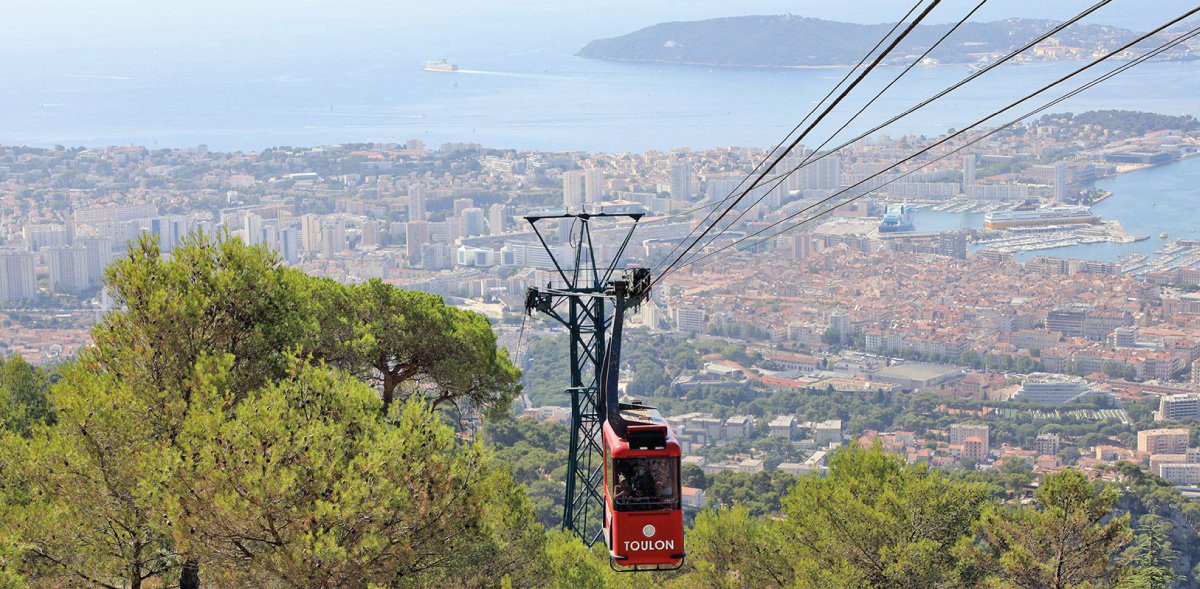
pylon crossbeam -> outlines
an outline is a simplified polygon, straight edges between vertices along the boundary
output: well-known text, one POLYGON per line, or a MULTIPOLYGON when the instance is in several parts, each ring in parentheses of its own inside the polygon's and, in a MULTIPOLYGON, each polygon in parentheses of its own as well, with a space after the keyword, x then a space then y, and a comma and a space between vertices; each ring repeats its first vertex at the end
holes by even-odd
POLYGON ((563 527, 574 532, 590 546, 601 538, 603 507, 603 450, 601 437, 604 418, 599 400, 599 386, 606 348, 606 336, 610 321, 605 314, 605 283, 614 271, 642 214, 577 213, 526 217, 538 239, 549 254, 555 270, 566 286, 562 289, 531 288, 526 300, 527 312, 538 310, 565 326, 570 332, 570 382, 571 424, 567 476, 563 506, 563 527), (601 268, 596 255, 590 221, 597 219, 625 218, 634 221, 609 265, 601 268), (570 219, 575 223, 569 241, 574 250, 570 260, 575 263, 569 269, 558 259, 536 224, 543 219, 570 219), (558 306, 567 302, 565 310, 558 306))

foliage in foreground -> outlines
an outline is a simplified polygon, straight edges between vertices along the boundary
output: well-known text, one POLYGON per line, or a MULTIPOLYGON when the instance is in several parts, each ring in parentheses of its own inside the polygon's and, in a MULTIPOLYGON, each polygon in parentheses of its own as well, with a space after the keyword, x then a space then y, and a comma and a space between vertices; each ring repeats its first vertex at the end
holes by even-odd
MULTIPOLYGON (((588 548, 571 535, 544 532, 522 482, 554 489, 562 474, 544 466, 562 445, 562 431, 528 430, 513 422, 492 422, 485 433, 501 450, 463 441, 443 420, 457 402, 486 407, 505 404, 515 391, 515 374, 478 318, 448 311, 423 295, 398 294, 383 284, 344 288, 281 268, 262 249, 199 240, 166 261, 146 242, 109 275, 125 307, 96 328, 96 346, 61 371, 60 382, 14 358, 0 373, 0 589, 24 587, 275 587, 756 587, 1170 587, 1182 581, 1172 566, 1183 559, 1171 545, 1168 521, 1140 514, 1136 535, 1119 505, 1132 495, 1140 505, 1165 506, 1160 488, 1146 493, 1096 484, 1072 469, 1044 477, 1032 505, 1005 504, 988 484, 905 462, 877 448, 847 447, 832 455, 828 478, 799 478, 788 489, 771 482, 768 500, 755 500, 751 485, 731 485, 723 500, 735 506, 701 513, 687 539, 689 561, 679 572, 631 575, 612 573, 602 546, 588 548), (439 355, 412 346, 443 346, 465 372, 455 375, 439 355), (387 374, 404 375, 387 399, 387 374)), ((1126 473, 1126 487, 1145 486, 1126 473)))
POLYGON ((69 366, 42 406, 0 386, 0 416, 7 433, 0 442, 0 569, 6 582, 46 586, 143 587, 253 586, 352 587, 442 584, 485 585, 504 579, 520 584, 537 566, 542 536, 523 491, 481 446, 460 442, 432 406, 444 402, 482 409, 506 405, 517 392, 517 374, 483 317, 448 307, 431 295, 404 292, 378 282, 346 287, 286 269, 264 249, 194 235, 168 259, 146 238, 109 270, 109 283, 121 307, 93 329, 94 344, 69 366))
POLYGON ((611 575, 601 547, 591 551, 569 536, 552 533, 545 549, 549 563, 547 587, 623 587, 656 586, 709 589, 974 587, 987 588, 1162 588, 1193 586, 1170 571, 1176 554, 1165 539, 1165 522, 1144 516, 1135 535, 1126 516, 1117 516, 1114 508, 1115 488, 1091 481, 1074 469, 1045 476, 1032 505, 1004 504, 989 495, 983 484, 904 462, 903 458, 875 448, 847 447, 834 455, 829 478, 802 477, 784 500, 783 512, 763 518, 740 506, 704 511, 687 535, 688 562, 677 573, 645 575, 611 575))

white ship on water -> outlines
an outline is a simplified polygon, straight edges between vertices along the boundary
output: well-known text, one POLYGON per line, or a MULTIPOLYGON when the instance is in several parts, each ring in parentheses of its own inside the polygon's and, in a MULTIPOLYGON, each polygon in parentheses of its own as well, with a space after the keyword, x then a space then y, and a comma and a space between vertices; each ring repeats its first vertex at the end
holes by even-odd
POLYGON ((444 59, 438 60, 429 59, 425 63, 423 69, 430 72, 446 72, 450 73, 458 71, 458 67, 444 59))

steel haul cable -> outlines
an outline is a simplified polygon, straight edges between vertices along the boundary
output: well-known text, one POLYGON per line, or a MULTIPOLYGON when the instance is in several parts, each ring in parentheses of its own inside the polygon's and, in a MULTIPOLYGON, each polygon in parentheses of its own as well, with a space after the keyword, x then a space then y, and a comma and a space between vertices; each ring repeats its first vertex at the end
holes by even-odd
MULTIPOLYGON (((1091 81, 1076 89, 1004 124, 914 169, 899 175, 879 187, 887 186, 932 164, 945 159, 1034 115, 1042 112, 1111 78, 1137 66, 1171 48, 1200 35, 1200 26, 1171 41, 1164 44, 1128 63, 1091 81)), ((705 255, 692 258, 685 265, 696 264, 709 259, 744 241, 761 234, 821 205, 841 194, 848 192, 883 173, 879 172, 854 185, 779 221, 705 255)), ((1018 101, 975 124, 940 141, 887 168, 891 168, 911 160, 979 125, 1044 91, 1044 89, 1018 101)), ((837 208, 866 196, 862 194, 843 201, 755 242, 754 247, 820 217, 837 208)), ((1117 53, 1111 53, 1069 75, 1069 77, 1110 58, 1117 53)), ((1165 26, 1170 26, 1197 12, 1199 8, 1165 26)), ((739 252, 735 251, 718 259, 722 259, 739 252)), ((1138 40, 1143 40, 1157 32, 1153 32, 1138 40)))
POLYGON ((774 183, 770 189, 765 191, 749 206, 742 209, 736 218, 731 221, 707 243, 711 244, 723 232, 734 226, 769 195, 781 185, 786 178, 807 165, 814 155, 818 153, 851 124, 901 79, 926 58, 972 16, 986 4, 988 0, 982 0, 969 12, 919 56, 917 57, 889 83, 877 93, 824 141, 804 158, 796 167, 782 175, 779 180, 774 183))
MULTIPOLYGON (((1190 31, 1181 37, 1157 48, 1150 53, 1120 67, 1036 109, 1018 117, 953 150, 896 177, 882 184, 880 188, 894 183, 928 166, 943 160, 1008 128, 1033 115, 1038 114, 1139 64, 1185 41, 1200 35, 1200 27, 1190 31)), ((839 207, 866 196, 862 194, 830 206, 826 209, 755 242, 752 246, 757 246, 771 239, 816 219, 839 207)), ((821 204, 818 203, 797 213, 717 250, 689 260, 688 264, 692 264, 702 262, 744 241, 771 229, 788 220, 821 204)), ((735 251, 720 257, 717 262, 739 252, 735 251)), ((854 188, 850 187, 837 194, 842 194, 854 188)), ((881 173, 868 178, 878 177, 881 173)))
POLYGON ((694 228, 662 259, 652 268, 652 272, 674 254, 682 243, 692 236, 697 229, 709 220, 719 206, 734 196, 747 180, 753 177, 790 138, 801 129, 818 110, 847 82, 855 72, 865 64, 871 57, 921 5, 925 0, 918 0, 865 55, 859 61, 854 67, 847 71, 841 80, 819 101, 812 108, 794 128, 769 151, 726 197, 710 205, 705 205, 674 215, 668 219, 693 213, 710 207, 714 209, 694 228))
MULTIPOLYGON (((817 162, 925 107, 1009 61, 1043 41, 1092 14, 1114 0, 1101 0, 1067 20, 1046 31, 995 61, 901 113, 822 154, 803 165, 809 165, 817 162)), ((720 201, 703 205, 674 214, 659 220, 666 221, 686 216, 708 208, 718 207, 734 197, 735 190, 720 201)), ((782 174, 771 178, 766 181, 777 181, 799 170, 801 165, 782 174)), ((678 249, 678 245, 671 252, 654 266, 655 270, 678 249)), ((746 178, 757 172, 758 166, 746 178)), ((694 229, 688 236, 694 234, 694 229)))
POLYGON ((842 91, 803 132, 792 141, 780 156, 765 169, 760 176, 720 214, 714 222, 710 225, 670 264, 665 268, 660 276, 669 273, 699 241, 703 239, 743 198, 757 187, 762 181, 817 125, 861 83, 863 79, 881 63, 884 58, 924 20, 936 6, 940 5, 940 0, 933 0, 887 47, 857 76, 855 80, 842 91))

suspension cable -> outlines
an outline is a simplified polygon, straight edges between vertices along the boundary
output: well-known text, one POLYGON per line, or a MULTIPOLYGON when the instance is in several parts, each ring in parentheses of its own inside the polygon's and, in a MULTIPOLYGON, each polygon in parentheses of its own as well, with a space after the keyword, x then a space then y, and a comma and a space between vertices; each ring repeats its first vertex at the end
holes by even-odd
POLYGON ((924 60, 952 34, 985 5, 988 0, 981 0, 978 4, 919 56, 915 59, 890 82, 876 94, 817 147, 809 153, 805 157, 797 166, 783 175, 781 180, 774 183, 770 190, 762 191, 761 195, 747 207, 743 208, 736 217, 708 241, 709 245, 718 237, 720 233, 734 226, 769 195, 781 185, 786 178, 807 165, 812 158, 832 141, 909 72, 924 60))
MULTIPOLYGON (((1113 0, 1099 0, 1098 2, 1065 21, 1039 35, 995 61, 985 66, 932 96, 851 139, 803 164, 767 180, 776 181, 799 170, 803 166, 813 164, 902 119, 938 100, 996 68, 1004 64, 1038 44, 1111 3, 1113 0)), ((719 206, 735 196, 736 190, 720 201, 698 206, 672 215, 659 220, 666 221, 686 216, 698 211, 719 206)), ((665 258, 654 265, 655 270, 664 262, 665 258)))
MULTIPOLYGON (((772 224, 709 253, 689 260, 688 265, 701 263, 749 239, 759 235, 862 185, 896 166, 907 162, 991 119, 1059 83, 1125 50, 1129 47, 1198 12, 1198 8, 1143 36, 1129 45, 1111 53, 1079 69, 1049 86, 1029 95, 980 121, 933 144, 896 163, 835 194, 772 224)), ((1000 132, 1112 78, 1184 42, 1200 35, 1200 26, 1165 44, 1045 104, 975 138, 943 155, 925 163, 882 184, 880 188, 890 185, 922 169, 947 158, 1000 132)), ((860 199, 869 193, 865 193, 845 200, 786 227, 766 237, 755 241, 754 247, 780 235, 823 216, 835 209, 860 199)), ((725 259, 741 250, 727 254, 718 259, 725 259)))
POLYGON ((712 204, 704 205, 673 215, 665 220, 684 216, 708 208, 713 208, 699 224, 695 227, 661 259, 652 268, 652 272, 657 270, 668 258, 677 251, 680 245, 694 234, 697 229, 709 220, 719 206, 733 197, 744 184, 758 172, 785 143, 805 125, 810 119, 851 77, 899 28, 920 6, 924 0, 918 0, 869 51, 865 53, 856 65, 848 70, 841 80, 831 88, 827 94, 810 109, 808 113, 796 124, 788 134, 777 143, 731 191, 728 195, 712 204))
POLYGON ((808 126, 804 131, 791 142, 781 155, 766 168, 714 221, 670 264, 665 268, 660 276, 669 273, 684 257, 701 240, 731 211, 738 205, 745 196, 754 190, 763 180, 809 133, 861 83, 863 79, 881 63, 884 58, 924 20, 942 0, 934 0, 878 55, 825 109, 808 126))

